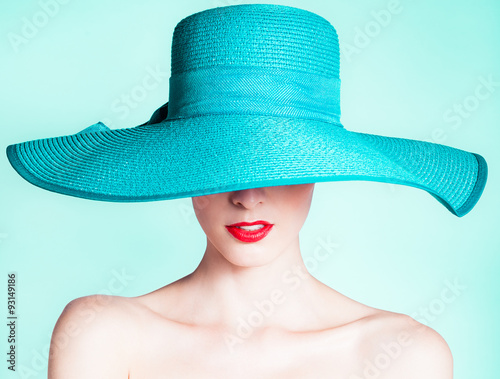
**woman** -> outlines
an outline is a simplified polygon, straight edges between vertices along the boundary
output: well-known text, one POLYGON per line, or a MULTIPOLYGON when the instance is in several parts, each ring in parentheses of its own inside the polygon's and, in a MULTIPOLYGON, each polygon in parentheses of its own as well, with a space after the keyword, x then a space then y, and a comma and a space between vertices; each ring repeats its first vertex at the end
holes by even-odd
POLYGON ((49 378, 340 378, 452 378, 452 358, 446 342, 433 330, 404 315, 384 311, 366 306, 348 298, 321 283, 308 273, 301 256, 299 244, 299 232, 307 216, 313 195, 314 184, 249 189, 192 198, 197 218, 207 237, 207 246, 202 261, 193 273, 154 292, 134 298, 113 297, 104 300, 91 296, 75 300, 67 306, 55 328, 49 364, 49 378), (284 280, 284 274, 293 270, 298 279, 292 282, 284 280), (242 223, 258 224, 254 227, 234 226, 242 223), (68 341, 60 347, 56 341, 68 341), (58 337, 59 332, 72 338, 58 337))
POLYGON ((130 129, 110 130, 100 122, 75 135, 9 145, 8 154, 13 167, 28 181, 45 189, 69 195, 107 201, 144 201, 192 197, 195 213, 208 239, 203 261, 192 274, 154 292, 135 298, 85 296, 68 304, 53 332, 49 377, 251 377, 448 378, 452 376, 451 355, 445 342, 432 330, 405 316, 366 307, 321 284, 307 272, 299 250, 299 231, 307 217, 315 182, 342 180, 369 180, 408 185, 426 190, 457 216, 463 216, 475 206, 485 185, 487 169, 482 156, 441 145, 346 131, 340 123, 339 47, 335 30, 325 19, 300 9, 270 5, 243 5, 202 11, 179 22, 174 33, 169 103, 158 110, 148 123, 130 129))

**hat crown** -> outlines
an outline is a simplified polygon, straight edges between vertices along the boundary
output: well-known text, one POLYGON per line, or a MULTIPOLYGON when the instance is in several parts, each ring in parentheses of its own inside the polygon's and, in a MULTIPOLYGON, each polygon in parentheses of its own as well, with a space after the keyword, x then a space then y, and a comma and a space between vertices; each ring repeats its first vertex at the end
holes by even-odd
POLYGON ((318 120, 341 126, 340 111, 339 47, 337 33, 330 23, 316 14, 296 8, 276 5, 250 4, 209 9, 187 17, 176 26, 173 37, 168 120, 219 114, 250 114, 318 120))
POLYGON ((261 4, 247 4, 209 9, 195 14, 182 20, 175 28, 172 46, 172 75, 217 66, 248 66, 298 71, 306 72, 331 78, 339 78, 339 49, 338 38, 335 28, 326 20, 320 16, 305 10, 286 6, 261 4))

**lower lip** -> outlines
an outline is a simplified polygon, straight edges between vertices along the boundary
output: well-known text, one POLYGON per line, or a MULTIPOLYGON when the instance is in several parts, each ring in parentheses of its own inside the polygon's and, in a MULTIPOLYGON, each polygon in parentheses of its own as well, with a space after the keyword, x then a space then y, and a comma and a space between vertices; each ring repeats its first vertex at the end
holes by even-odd
POLYGON ((257 242, 261 240, 266 237, 272 228, 274 224, 267 224, 262 228, 257 230, 251 231, 246 230, 235 227, 230 226, 226 226, 226 229, 237 239, 243 242, 257 242))

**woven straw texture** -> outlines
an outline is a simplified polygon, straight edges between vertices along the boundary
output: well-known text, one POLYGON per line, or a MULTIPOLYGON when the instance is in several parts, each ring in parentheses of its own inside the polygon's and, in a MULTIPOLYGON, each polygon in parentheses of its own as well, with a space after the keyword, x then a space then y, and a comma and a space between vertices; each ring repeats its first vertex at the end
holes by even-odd
POLYGON ((463 216, 471 210, 480 197, 486 181, 487 167, 482 156, 438 144, 348 131, 340 125, 339 68, 338 38, 334 28, 323 18, 300 9, 271 5, 243 5, 212 9, 190 16, 179 23, 175 30, 172 48, 172 72, 169 105, 159 109, 148 123, 132 128, 109 130, 100 122, 75 135, 37 140, 8 146, 7 154, 13 167, 28 181, 45 189, 82 198, 109 201, 145 201, 171 199, 259 187, 343 180, 371 180, 406 185, 426 190, 457 216, 463 216))
POLYGON ((214 66, 252 66, 301 71, 331 77, 339 78, 339 49, 337 33, 327 20, 315 14, 300 9, 274 5, 242 5, 238 6, 215 8, 192 15, 179 22, 174 31, 172 47, 172 75, 214 66))

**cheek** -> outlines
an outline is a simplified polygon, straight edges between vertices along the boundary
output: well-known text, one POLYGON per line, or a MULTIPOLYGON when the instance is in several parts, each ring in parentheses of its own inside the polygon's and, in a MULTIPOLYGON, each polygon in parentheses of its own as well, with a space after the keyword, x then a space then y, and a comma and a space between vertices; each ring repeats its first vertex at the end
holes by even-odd
POLYGON ((282 196, 283 202, 282 206, 290 216, 292 218, 297 219, 301 218, 306 217, 309 211, 311 205, 314 185, 306 184, 304 185, 298 185, 293 192, 289 193, 288 196, 282 196), (293 214, 296 217, 292 217, 293 214))
POLYGON ((223 225, 224 206, 226 200, 222 194, 217 194, 213 195, 209 195, 196 197, 192 198, 194 212, 199 224, 209 239, 214 242, 224 236, 225 229, 221 229, 221 225, 223 225))
POLYGON ((195 213, 198 211, 200 211, 208 207, 211 201, 209 197, 210 196, 201 196, 197 197, 193 197, 192 199, 193 207, 195 211, 195 213))
POLYGON ((213 223, 212 217, 213 213, 211 210, 209 198, 208 200, 206 196, 202 196, 198 197, 192 198, 193 208, 196 218, 198 222, 202 229, 207 235, 211 233, 210 227, 213 223))
POLYGON ((301 229, 305 222, 309 212, 312 200, 312 190, 310 187, 306 187, 287 198, 283 205, 281 218, 287 229, 293 234, 297 234, 301 229))

